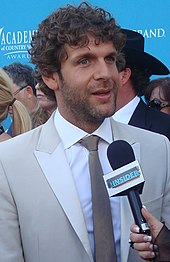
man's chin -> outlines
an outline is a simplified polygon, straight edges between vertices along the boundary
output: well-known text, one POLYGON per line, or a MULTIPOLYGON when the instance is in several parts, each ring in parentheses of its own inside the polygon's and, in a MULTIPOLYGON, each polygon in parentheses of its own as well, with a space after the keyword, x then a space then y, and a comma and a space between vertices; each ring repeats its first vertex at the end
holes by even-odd
POLYGON ((116 111, 112 109, 112 110, 102 112, 102 116, 106 118, 111 117, 115 112, 116 111))
POLYGON ((101 120, 99 121, 103 121, 106 117, 107 118, 111 117, 114 113, 114 111, 110 112, 103 112, 97 115, 96 114, 96 119, 101 120))

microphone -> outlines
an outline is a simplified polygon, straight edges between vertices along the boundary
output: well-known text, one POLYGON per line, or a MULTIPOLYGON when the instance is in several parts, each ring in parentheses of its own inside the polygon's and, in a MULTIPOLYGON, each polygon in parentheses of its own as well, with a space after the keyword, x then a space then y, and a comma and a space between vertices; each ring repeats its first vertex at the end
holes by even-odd
POLYGON ((129 143, 123 140, 117 140, 110 144, 108 148, 107 153, 108 159, 113 170, 114 171, 104 176, 105 183, 110 197, 116 195, 118 196, 127 195, 131 208, 134 217, 135 223, 140 227, 140 233, 150 234, 149 226, 146 221, 141 212, 142 205, 139 193, 141 194, 143 189, 144 179, 139 163, 135 158, 133 149, 129 143))

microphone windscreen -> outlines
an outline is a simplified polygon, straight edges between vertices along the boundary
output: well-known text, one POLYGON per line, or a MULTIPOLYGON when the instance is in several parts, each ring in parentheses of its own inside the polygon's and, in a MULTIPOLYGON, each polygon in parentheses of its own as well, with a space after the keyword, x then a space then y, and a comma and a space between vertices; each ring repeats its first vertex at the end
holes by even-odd
POLYGON ((133 149, 129 143, 123 140, 117 140, 113 142, 109 145, 107 152, 107 156, 111 166, 113 170, 115 170, 132 162, 135 161, 135 157, 133 149))

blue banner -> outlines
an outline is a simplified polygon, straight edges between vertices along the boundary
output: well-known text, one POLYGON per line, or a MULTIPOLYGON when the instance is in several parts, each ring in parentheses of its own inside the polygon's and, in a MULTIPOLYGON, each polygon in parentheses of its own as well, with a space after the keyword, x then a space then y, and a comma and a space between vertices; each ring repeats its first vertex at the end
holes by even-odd
MULTIPOLYGON (((149 0, 135 1, 137 0, 111 0, 104 1, 100 0, 96 1, 87 1, 94 6, 103 7, 111 13, 121 27, 137 31, 141 33, 145 38, 145 51, 159 59, 170 69, 170 20, 169 16, 170 10, 170 1, 168 0, 161 1, 149 0)), ((49 0, 30 0, 28 3, 17 0, 9 1, 1 0, 0 32, 0 33, 0 66, 8 65, 16 61, 24 63, 29 63, 29 56, 27 50, 30 46, 31 36, 37 28, 39 23, 51 13, 59 7, 64 6, 67 4, 78 4, 82 1, 49 0)))

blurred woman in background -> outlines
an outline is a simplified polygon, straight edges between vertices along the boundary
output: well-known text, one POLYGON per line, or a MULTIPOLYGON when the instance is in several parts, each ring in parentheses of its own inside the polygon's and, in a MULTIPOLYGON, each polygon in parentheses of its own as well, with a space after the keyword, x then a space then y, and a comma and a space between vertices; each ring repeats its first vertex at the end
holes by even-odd
POLYGON ((145 94, 145 97, 147 102, 150 107, 155 108, 155 109, 167 114, 170 114, 170 77, 166 77, 164 78, 160 78, 152 80, 150 82, 145 94))
POLYGON ((55 95, 53 90, 49 89, 48 87, 43 81, 40 74, 39 74, 36 69, 34 73, 34 78, 36 82, 37 83, 35 87, 36 91, 36 95, 38 103, 38 108, 32 115, 32 120, 33 128, 34 128, 46 122, 54 111, 55 111, 57 107, 57 103, 55 95))

